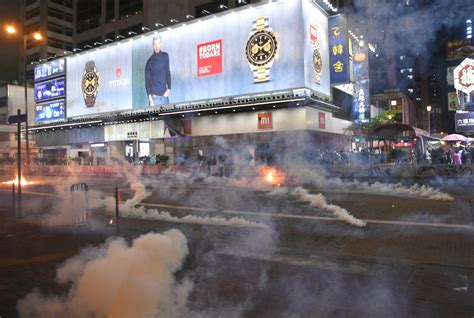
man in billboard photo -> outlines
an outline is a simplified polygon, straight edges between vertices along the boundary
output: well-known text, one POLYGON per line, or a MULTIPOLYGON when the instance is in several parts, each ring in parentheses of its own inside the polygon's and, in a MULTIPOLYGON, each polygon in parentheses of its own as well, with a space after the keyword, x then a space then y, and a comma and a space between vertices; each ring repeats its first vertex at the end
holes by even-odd
POLYGON ((170 103, 169 102, 169 98, 171 86, 171 79, 169 61, 169 55, 161 50, 162 42, 161 36, 159 34, 153 37, 152 45, 153 47, 153 53, 148 60, 145 67, 145 82, 147 94, 150 106, 156 106, 170 103))

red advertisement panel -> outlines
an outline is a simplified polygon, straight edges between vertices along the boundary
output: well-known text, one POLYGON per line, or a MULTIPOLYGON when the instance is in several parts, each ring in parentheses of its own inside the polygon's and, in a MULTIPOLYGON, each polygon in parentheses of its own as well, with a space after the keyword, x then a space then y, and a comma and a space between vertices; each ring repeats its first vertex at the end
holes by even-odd
POLYGON ((325 129, 326 127, 326 122, 325 113, 321 112, 319 112, 319 128, 321 129, 325 129))
POLYGON ((271 129, 273 128, 272 121, 272 113, 258 113, 258 129, 271 129))
POLYGON ((197 47, 197 71, 198 77, 212 75, 222 73, 222 52, 223 54, 222 40, 217 40, 209 42, 198 44, 197 47))

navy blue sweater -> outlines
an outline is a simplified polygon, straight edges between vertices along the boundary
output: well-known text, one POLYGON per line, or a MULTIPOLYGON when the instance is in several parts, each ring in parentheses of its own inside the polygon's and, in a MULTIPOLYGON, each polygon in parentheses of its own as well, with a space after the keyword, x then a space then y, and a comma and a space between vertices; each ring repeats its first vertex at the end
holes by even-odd
POLYGON ((158 53, 154 53, 148 60, 146 64, 145 71, 145 80, 147 95, 152 94, 162 96, 167 89, 171 89, 171 79, 169 63, 169 55, 165 52, 161 51, 158 53))

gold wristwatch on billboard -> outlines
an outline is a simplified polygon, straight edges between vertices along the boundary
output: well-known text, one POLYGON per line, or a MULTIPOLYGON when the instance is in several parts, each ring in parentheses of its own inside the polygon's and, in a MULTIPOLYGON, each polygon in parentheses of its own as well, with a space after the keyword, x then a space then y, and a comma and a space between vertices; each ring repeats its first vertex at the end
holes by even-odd
POLYGON ((313 53, 313 59, 314 75, 314 79, 315 83, 320 84, 321 84, 322 63, 322 60, 320 47, 318 43, 316 42, 313 53))
POLYGON ((275 59, 278 58, 279 42, 277 33, 273 32, 269 25, 268 17, 258 17, 253 23, 252 31, 250 32, 246 47, 246 57, 253 72, 254 83, 262 83, 270 80, 270 69, 272 66, 275 59))
POLYGON ((85 103, 87 107, 93 107, 95 103, 99 87, 99 75, 94 61, 88 61, 85 66, 83 75, 82 80, 82 91, 85 103))

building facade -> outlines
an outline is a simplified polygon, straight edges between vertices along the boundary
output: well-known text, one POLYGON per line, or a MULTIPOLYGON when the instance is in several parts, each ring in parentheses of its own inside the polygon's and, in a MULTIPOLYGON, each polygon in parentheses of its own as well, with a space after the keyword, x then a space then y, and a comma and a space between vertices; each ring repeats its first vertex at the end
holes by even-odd
MULTIPOLYGON (((351 123, 334 115, 340 108, 333 103, 329 72, 327 12, 312 1, 264 1, 253 4, 249 11, 233 3, 236 8, 184 22, 183 7, 177 7, 178 16, 169 11, 161 11, 163 19, 175 20, 167 26, 158 26, 152 29, 150 22, 160 23, 156 16, 152 21, 144 16, 146 3, 136 7, 133 15, 120 19, 120 1, 101 1, 101 5, 113 5, 115 21, 105 25, 101 24, 108 11, 94 9, 101 14, 92 25, 97 27, 74 34, 75 38, 91 42, 65 58, 67 74, 54 78, 66 82, 65 96, 37 98, 37 106, 52 101, 66 99, 65 118, 43 121, 34 128, 42 154, 65 155, 94 162, 111 162, 117 158, 151 156, 163 153, 178 162, 187 158, 212 155, 221 145, 215 143, 216 136, 229 147, 246 146, 244 152, 261 162, 269 163, 276 155, 287 151, 295 154, 305 147, 316 145, 322 148, 330 146, 338 150, 349 149, 350 139, 343 131, 351 123), (148 92, 147 65, 156 44, 155 40, 168 57, 172 84, 165 84, 172 91, 163 106, 155 106, 154 96, 161 93, 148 92), (140 26, 140 32, 128 31, 132 39, 121 39, 121 35, 133 25, 140 26), (267 44, 257 37, 254 44, 250 39, 257 32, 268 35, 267 44), (101 37, 90 41, 88 33, 101 37), (299 20, 300 24, 289 23, 291 18, 299 20), (84 80, 83 74, 92 74, 84 80), (136 25, 133 19, 142 21, 136 25), (313 59, 316 53, 321 59, 313 59)), ((207 10, 195 3, 194 9, 207 10)), ((76 1, 74 7, 88 2, 76 1)), ((49 81, 41 79, 41 87, 49 81)), ((188 2, 181 5, 191 7, 188 2)))

